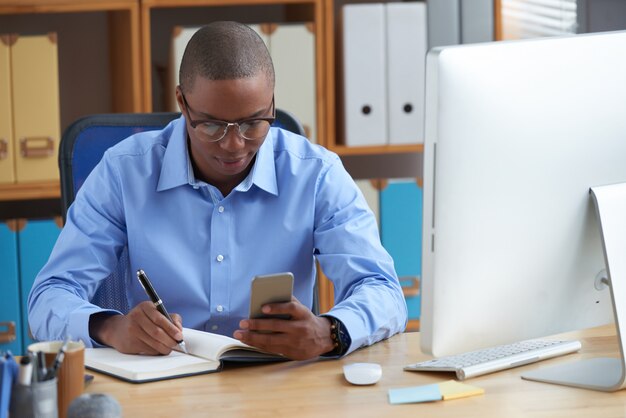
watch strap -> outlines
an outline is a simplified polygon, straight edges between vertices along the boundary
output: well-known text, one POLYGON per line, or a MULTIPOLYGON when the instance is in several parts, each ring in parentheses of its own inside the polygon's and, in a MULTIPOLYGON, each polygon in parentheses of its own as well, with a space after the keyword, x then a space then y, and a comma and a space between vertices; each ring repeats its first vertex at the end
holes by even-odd
POLYGON ((333 340, 334 348, 330 351, 326 353, 322 354, 322 356, 329 357, 339 357, 343 355, 347 352, 349 348, 351 343, 351 339, 344 324, 338 319, 332 316, 328 315, 321 315, 330 320, 331 326, 331 339, 333 340))

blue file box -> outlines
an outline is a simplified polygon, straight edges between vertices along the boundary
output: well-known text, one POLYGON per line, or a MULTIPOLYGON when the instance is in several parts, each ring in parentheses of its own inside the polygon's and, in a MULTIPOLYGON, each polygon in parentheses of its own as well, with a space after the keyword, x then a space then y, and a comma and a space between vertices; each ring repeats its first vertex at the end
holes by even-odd
POLYGON ((19 232, 18 238, 19 261, 21 284, 22 316, 23 353, 26 353, 28 344, 29 345, 35 341, 30 337, 28 322, 28 313, 27 300, 35 278, 48 259, 60 232, 61 229, 52 218, 44 220, 28 220, 24 228, 19 232))
MULTIPOLYGON (((22 353, 21 314, 21 301, 19 287, 17 236, 16 228, 9 228, 8 222, 0 222, 0 294, 2 298, 2 303, 0 303, 0 322, 14 322, 16 326, 16 339, 7 343, 0 343, 0 352, 5 351, 10 351, 17 355, 22 353)), ((4 327, 0 331, 5 331, 4 327)))
MULTIPOLYGON (((381 239, 383 245, 393 258, 396 270, 403 286, 411 286, 411 280, 402 281, 402 277, 421 277, 422 245, 422 223, 423 197, 422 190, 413 178, 404 180, 391 180, 387 186, 381 191, 380 198, 381 239)), ((416 296, 407 296, 406 300, 408 309, 409 319, 419 319, 420 313, 420 294, 416 296)))

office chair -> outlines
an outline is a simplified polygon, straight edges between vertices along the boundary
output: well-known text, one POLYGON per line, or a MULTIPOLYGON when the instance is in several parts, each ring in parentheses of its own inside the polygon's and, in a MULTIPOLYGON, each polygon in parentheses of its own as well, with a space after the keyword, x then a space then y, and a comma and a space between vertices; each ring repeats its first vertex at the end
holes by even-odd
MULTIPOLYGON (((69 126, 62 136, 59 153, 62 211, 64 222, 68 210, 78 191, 91 171, 98 163, 107 149, 133 134, 144 131, 161 129, 174 119, 179 117, 180 113, 171 112, 167 113, 104 114, 88 116, 80 119, 69 126)), ((126 314, 130 309, 125 289, 135 277, 131 274, 127 249, 124 249, 112 274, 102 281, 91 302, 104 308, 114 309, 126 314)), ((305 132, 301 124, 294 115, 284 110, 276 108, 276 121, 273 126, 282 128, 304 136, 305 132)), ((317 313, 319 304, 316 284, 313 302, 313 312, 317 313)))

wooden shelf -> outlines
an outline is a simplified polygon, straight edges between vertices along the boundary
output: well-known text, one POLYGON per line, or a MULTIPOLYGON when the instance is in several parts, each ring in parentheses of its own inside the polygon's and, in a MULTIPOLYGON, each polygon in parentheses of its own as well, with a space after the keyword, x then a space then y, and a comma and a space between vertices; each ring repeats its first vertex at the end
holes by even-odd
POLYGON ((44 13, 67 12, 98 11, 119 10, 126 9, 137 8, 137 0, 91 0, 87 1, 81 0, 31 0, 27 1, 19 0, 0 0, 0 14, 7 14, 44 13))
POLYGON ((39 199, 53 199, 60 198, 60 183, 57 181, 51 181, 49 182, 39 182, 16 184, 0 184, 0 201, 38 200, 39 199))
POLYGON ((364 155, 393 154, 422 153, 424 148, 423 144, 409 144, 405 145, 391 145, 369 146, 365 146, 355 147, 340 145, 328 146, 329 149, 341 156, 364 155))
MULTIPOLYGON (((107 54, 107 59, 110 60, 111 94, 111 112, 143 112, 142 103, 141 78, 140 67, 141 63, 140 56, 139 0, 31 0, 27 1, 19 0, 0 0, 0 15, 24 15, 28 14, 39 15, 62 13, 68 14, 86 12, 107 12, 109 17, 109 38, 110 50, 107 54)), ((103 113, 108 110, 98 112, 103 113)))
POLYGON ((407 324, 407 326, 405 332, 418 332, 420 329, 420 320, 418 319, 410 319, 407 324))
POLYGON ((173 8, 177 7, 198 6, 231 6, 254 5, 276 5, 299 4, 317 3, 317 0, 179 0, 142 0, 142 6, 157 7, 169 7, 173 8))

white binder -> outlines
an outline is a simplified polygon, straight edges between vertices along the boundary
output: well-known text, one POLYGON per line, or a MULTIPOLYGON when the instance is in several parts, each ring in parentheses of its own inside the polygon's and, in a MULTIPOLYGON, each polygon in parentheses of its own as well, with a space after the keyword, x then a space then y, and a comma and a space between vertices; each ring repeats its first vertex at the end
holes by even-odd
POLYGON ((315 35, 309 28, 313 25, 301 24, 278 24, 272 33, 270 39, 271 45, 270 50, 274 65, 276 74, 275 99, 277 107, 287 110, 295 115, 303 125, 310 142, 317 142, 316 122, 315 69, 315 35))
POLYGON ((0 38, 0 184, 10 184, 15 182, 15 166, 13 144, 13 113, 11 76, 10 41, 9 35, 1 35, 0 38))
POLYGON ((380 192, 374 185, 370 179, 358 179, 360 180, 355 180, 355 182, 359 188, 363 195, 368 205, 374 214, 378 225, 380 230, 380 192))
POLYGON ((192 36, 200 27, 188 27, 175 26, 173 29, 173 34, 171 40, 168 71, 168 85, 166 94, 168 105, 167 111, 177 112, 178 111, 183 111, 180 109, 176 100, 175 91, 176 87, 179 83, 179 73, 180 65, 185 48, 192 36))
POLYGON ((427 29, 426 4, 421 2, 412 2, 408 3, 387 3, 387 26, 388 100, 388 115, 389 125, 388 136, 390 144, 423 143, 424 133, 424 97, 425 75, 425 59, 427 51, 427 29))
POLYGON ((387 143, 386 60, 385 45, 385 4, 350 4, 343 7, 343 60, 345 144, 349 146, 361 146, 382 145, 387 143))

